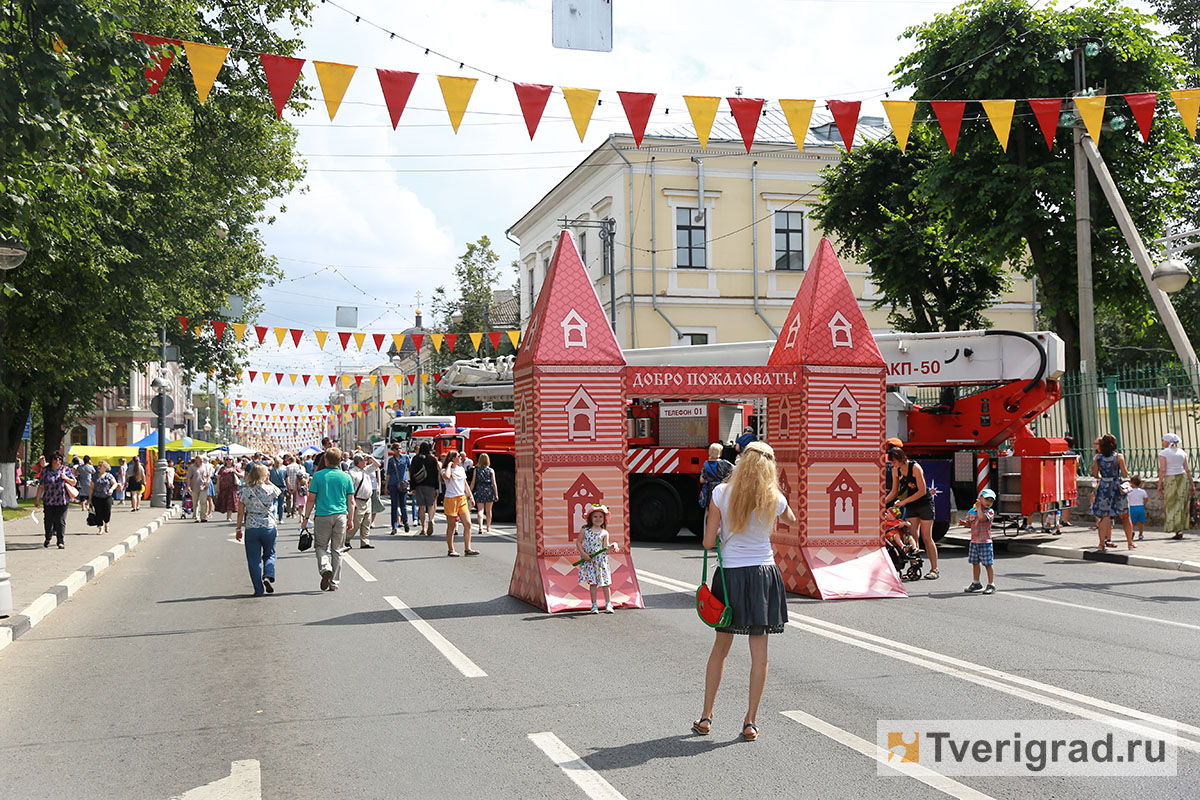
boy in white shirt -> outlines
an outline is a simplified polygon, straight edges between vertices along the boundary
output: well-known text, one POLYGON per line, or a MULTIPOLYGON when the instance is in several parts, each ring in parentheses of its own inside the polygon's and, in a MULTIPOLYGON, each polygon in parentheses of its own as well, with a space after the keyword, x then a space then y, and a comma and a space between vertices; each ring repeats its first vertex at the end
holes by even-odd
POLYGON ((1138 535, 1138 540, 1144 540, 1144 531, 1146 519, 1145 504, 1148 494, 1142 487, 1142 479, 1140 475, 1135 474, 1130 479, 1131 488, 1127 494, 1131 523, 1137 527, 1138 535))

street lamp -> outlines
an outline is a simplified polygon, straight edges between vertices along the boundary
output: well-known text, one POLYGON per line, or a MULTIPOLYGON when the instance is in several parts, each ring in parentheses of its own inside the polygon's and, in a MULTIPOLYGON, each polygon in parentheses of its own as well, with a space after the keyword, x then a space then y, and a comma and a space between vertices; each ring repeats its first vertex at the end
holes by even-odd
MULTIPOLYGON (((151 381, 151 387, 157 392, 158 442, 158 456, 155 464, 154 481, 151 498, 151 507, 164 508, 169 507, 170 501, 167 490, 166 479, 166 471, 169 467, 166 457, 166 422, 168 397, 166 391, 170 384, 160 373, 151 381)), ((165 349, 165 331, 163 339, 165 349)))
POLYGON ((1152 274, 1152 279, 1156 286, 1166 293, 1175 293, 1184 288, 1191 281, 1191 273, 1186 264, 1178 259, 1172 258, 1157 265, 1152 274))
POLYGON ((28 255, 28 250, 22 243, 15 239, 14 238, 0 238, 0 270, 9 270, 20 266, 28 255))

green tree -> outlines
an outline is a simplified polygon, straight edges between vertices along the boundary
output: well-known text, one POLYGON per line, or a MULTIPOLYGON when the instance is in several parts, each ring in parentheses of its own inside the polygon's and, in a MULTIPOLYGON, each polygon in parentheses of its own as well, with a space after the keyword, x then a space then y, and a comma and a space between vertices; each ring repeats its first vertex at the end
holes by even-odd
MULTIPOLYGON (((1107 115, 1128 114, 1117 93, 1167 90, 1181 86, 1189 68, 1175 43, 1153 30, 1154 19, 1111 0, 1100 0, 1082 9, 1032 5, 1025 0, 973 0, 904 33, 914 49, 894 70, 898 86, 911 88, 914 100, 1066 97, 1074 91, 1073 68, 1055 55, 1076 48, 1085 36, 1102 40, 1101 52, 1087 60, 1087 78, 1094 89, 1112 94, 1107 115)), ((984 114, 971 102, 955 156, 944 150, 921 171, 920 182, 936 216, 952 219, 951 240, 975 247, 978 258, 1009 264, 1037 278, 1045 316, 1065 342, 1070 366, 1079 364, 1075 243, 1073 158, 1068 129, 1060 128, 1054 150, 1048 150, 1035 121, 1021 110, 1013 126, 1007 152, 1001 150, 984 114)), ((1189 190, 1174 179, 1195 151, 1163 95, 1149 147, 1142 144, 1135 125, 1103 134, 1099 146, 1143 238, 1158 237, 1189 206, 1189 190)), ((1093 267, 1099 309, 1151 303, 1104 197, 1092 187, 1093 267)))
MULTIPOLYGON (((431 303, 431 319, 439 330, 460 335, 453 352, 446 348, 430 357, 429 372, 439 372, 456 360, 474 357, 474 349, 469 339, 469 334, 498 330, 492 306, 495 289, 504 288, 499 256, 492 248, 490 239, 485 235, 468 245, 454 266, 454 273, 457 296, 452 296, 445 286, 436 287, 431 303)), ((431 406, 435 414, 452 414, 457 411, 480 409, 481 401, 464 397, 447 398, 431 391, 431 406)), ((515 350, 506 336, 501 339, 499 351, 495 352, 485 336, 478 355, 500 356, 513 354, 515 350)), ((516 272, 516 262, 510 266, 516 272)))
MULTIPOLYGON (((17 62, 43 66, 19 71, 0 106, 0 113, 30 134, 3 137, 9 157, 0 171, 0 231, 28 242, 31 254, 13 280, 20 294, 0 298, 0 316, 7 328, 0 368, 0 461, 11 460, 28 408, 37 403, 45 426, 44 448, 57 448, 68 419, 91 411, 96 393, 112 385, 113 379, 158 358, 159 331, 165 327, 189 371, 230 381, 244 352, 228 335, 221 341, 183 331, 173 317, 211 320, 232 293, 247 298, 247 319, 257 310, 256 289, 276 273, 258 232, 269 201, 289 191, 304 175, 295 155, 295 129, 274 117, 261 68, 239 52, 291 53, 300 43, 279 36, 274 29, 283 18, 301 24, 310 8, 309 0, 276 0, 253 8, 211 3, 111 3, 99 11, 91 3, 27 0, 0 14, 0 35, 8 35, 17 62), (200 105, 181 56, 158 94, 148 98, 143 70, 150 54, 128 37, 131 28, 187 40, 228 43, 235 47, 205 105, 200 105), (70 108, 63 130, 39 122, 60 105, 70 108), (59 79, 83 84, 70 92, 52 84, 59 79), (94 96, 106 101, 100 113, 87 113, 94 96)), ((302 107, 306 93, 301 86, 294 102, 302 107)))
POLYGON ((881 296, 873 308, 890 307, 889 322, 898 329, 911 332, 987 328, 988 323, 982 313, 1009 284, 1001 264, 979 255, 974 244, 955 236, 955 222, 945 209, 937 209, 922 176, 944 144, 929 142, 929 131, 915 131, 904 153, 891 141, 882 140, 861 145, 823 172, 820 199, 813 213, 824 229, 838 236, 841 246, 860 261, 870 265, 872 282, 881 296))

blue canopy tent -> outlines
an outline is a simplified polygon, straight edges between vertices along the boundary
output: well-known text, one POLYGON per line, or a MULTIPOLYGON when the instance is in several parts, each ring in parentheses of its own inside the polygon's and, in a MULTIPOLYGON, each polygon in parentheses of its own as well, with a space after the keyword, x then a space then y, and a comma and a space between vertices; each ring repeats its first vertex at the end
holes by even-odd
POLYGON ((302 449, 300 452, 301 455, 316 454, 322 452, 320 448, 311 445, 302 449))

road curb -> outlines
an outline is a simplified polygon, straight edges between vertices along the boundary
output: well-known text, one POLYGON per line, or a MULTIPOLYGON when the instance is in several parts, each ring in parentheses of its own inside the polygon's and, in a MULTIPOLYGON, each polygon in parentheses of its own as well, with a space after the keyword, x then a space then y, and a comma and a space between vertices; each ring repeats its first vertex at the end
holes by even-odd
MULTIPOLYGON (((1152 557, 1135 554, 1065 547, 1052 544, 1038 544, 993 538, 994 549, 1001 552, 1036 554, 1055 557, 1111 563, 1170 570, 1200 573, 1200 562, 1196 562, 1152 557)), ((945 535, 941 543, 956 545, 966 547, 970 537, 945 535)))
POLYGON ((19 613, 0 621, 0 651, 22 636, 43 620, 46 616, 114 563, 125 555, 178 513, 178 506, 172 506, 169 510, 139 529, 116 545, 72 572, 63 580, 50 588, 19 613))

